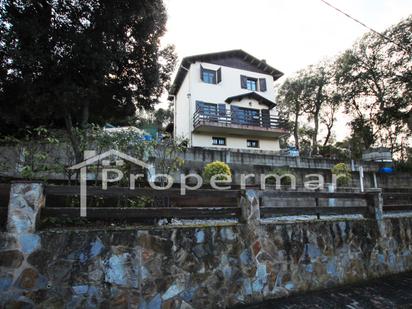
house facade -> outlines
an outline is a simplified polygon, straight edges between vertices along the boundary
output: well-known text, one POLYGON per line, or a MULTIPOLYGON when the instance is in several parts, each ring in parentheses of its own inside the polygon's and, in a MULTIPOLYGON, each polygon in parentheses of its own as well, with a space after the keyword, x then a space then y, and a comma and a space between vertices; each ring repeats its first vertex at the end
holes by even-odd
POLYGON ((210 147, 275 151, 280 150, 279 143, 279 137, 287 133, 282 122, 278 117, 274 100, 275 94, 273 82, 284 74, 269 65, 264 60, 260 60, 241 50, 227 51, 187 57, 183 59, 173 84, 169 92, 169 100, 174 101, 174 126, 173 130, 175 138, 184 138, 189 140, 189 147, 210 147))

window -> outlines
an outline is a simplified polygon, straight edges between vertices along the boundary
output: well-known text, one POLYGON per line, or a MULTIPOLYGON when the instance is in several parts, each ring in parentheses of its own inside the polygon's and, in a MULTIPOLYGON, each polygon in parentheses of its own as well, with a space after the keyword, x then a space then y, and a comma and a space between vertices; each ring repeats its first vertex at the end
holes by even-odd
POLYGON ((247 140, 247 147, 250 148, 259 148, 259 141, 257 140, 247 140))
POLYGON ((246 89, 253 91, 257 91, 257 79, 249 78, 247 78, 246 83, 246 89))
POLYGON ((263 92, 267 91, 266 79, 264 78, 255 78, 242 75, 241 76, 241 87, 242 89, 246 89, 252 91, 259 91, 263 92))
POLYGON ((203 68, 202 77, 203 82, 211 84, 216 84, 216 72, 212 70, 204 69, 203 68))
POLYGON ((212 137, 212 143, 213 145, 224 146, 226 145, 226 138, 220 137, 212 137))
POLYGON ((199 67, 201 67, 200 74, 201 72, 200 77, 203 82, 210 84, 217 84, 221 82, 222 78, 221 68, 220 68, 216 71, 217 70, 206 69, 202 66, 199 67))

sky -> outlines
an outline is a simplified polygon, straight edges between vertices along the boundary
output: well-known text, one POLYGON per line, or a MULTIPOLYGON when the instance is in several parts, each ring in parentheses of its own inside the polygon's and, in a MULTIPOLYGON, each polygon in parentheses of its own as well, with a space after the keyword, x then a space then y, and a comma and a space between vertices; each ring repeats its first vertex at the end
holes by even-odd
MULTIPOLYGON (((287 76, 311 64, 315 64, 325 58, 333 57, 348 48, 368 30, 318 0, 185 0, 165 0, 168 13, 167 32, 163 39, 162 44, 174 44, 180 61, 184 57, 192 55, 235 49, 242 49, 260 59, 266 59, 267 63, 283 72, 287 76)), ((332 4, 348 13, 378 31, 382 31, 391 25, 412 14, 412 0, 327 0, 332 4)), ((337 129, 337 138, 340 139, 347 133, 337 129)), ((338 124, 343 128, 345 125, 342 121, 338 124)), ((165 102, 166 96, 161 100, 165 102)))

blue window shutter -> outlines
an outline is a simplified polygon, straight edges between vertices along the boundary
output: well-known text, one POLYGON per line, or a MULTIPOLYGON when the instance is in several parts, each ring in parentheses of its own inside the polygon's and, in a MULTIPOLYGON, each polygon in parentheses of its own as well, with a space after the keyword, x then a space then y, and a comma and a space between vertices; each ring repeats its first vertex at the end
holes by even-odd
POLYGON ((204 81, 203 76, 204 69, 202 65, 200 65, 200 77, 201 81, 204 81))
POLYGON ((222 80, 222 72, 220 67, 217 71, 217 84, 219 84, 222 80))
POLYGON ((231 105, 231 114, 232 122, 235 123, 235 124, 240 122, 239 108, 236 106, 231 105))
POLYGON ((240 76, 241 82, 241 88, 243 89, 247 89, 247 76, 242 75, 240 76))
POLYGON ((270 127, 270 114, 269 110, 263 109, 262 108, 261 113, 262 123, 264 127, 270 127))
POLYGON ((266 79, 264 78, 259 78, 259 90, 263 92, 267 91, 266 79))
POLYGON ((196 111, 204 112, 203 111, 204 102, 200 101, 196 101, 196 111))

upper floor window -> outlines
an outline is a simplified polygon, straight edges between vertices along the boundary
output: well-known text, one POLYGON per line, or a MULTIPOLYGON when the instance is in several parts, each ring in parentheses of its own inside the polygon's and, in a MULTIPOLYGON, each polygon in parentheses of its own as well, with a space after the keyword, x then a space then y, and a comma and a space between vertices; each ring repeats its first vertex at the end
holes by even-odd
POLYGON ((216 84, 216 72, 212 70, 204 69, 202 73, 202 80, 206 83, 212 84, 216 84))
POLYGON ((217 70, 208 69, 204 68, 201 64, 200 69, 201 67, 200 74, 201 80, 206 83, 211 84, 216 84, 220 83, 222 78, 221 75, 221 68, 220 68, 217 70))
POLYGON ((260 91, 262 92, 267 91, 266 79, 264 78, 254 78, 242 75, 241 76, 241 88, 243 89, 247 89, 251 91, 260 91))
POLYGON ((251 78, 247 78, 246 83, 246 88, 249 90, 253 91, 257 91, 257 79, 251 78))

